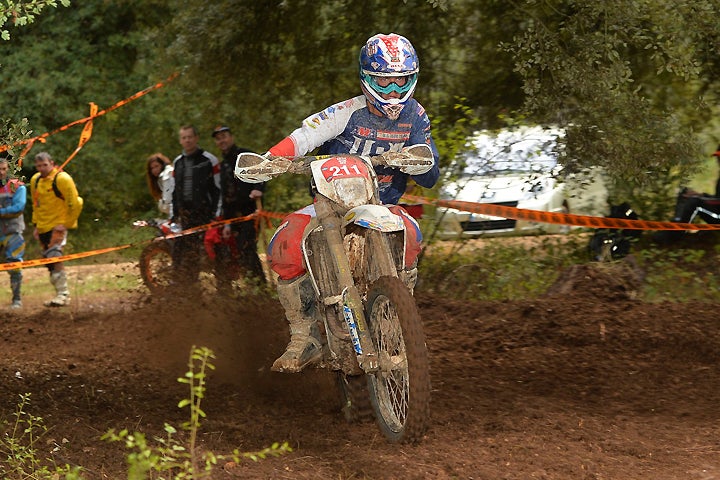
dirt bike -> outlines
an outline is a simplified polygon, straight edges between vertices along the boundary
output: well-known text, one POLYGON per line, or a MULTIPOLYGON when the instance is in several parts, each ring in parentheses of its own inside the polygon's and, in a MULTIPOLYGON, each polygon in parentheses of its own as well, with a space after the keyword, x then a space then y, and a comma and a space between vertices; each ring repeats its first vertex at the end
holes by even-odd
MULTIPOLYGON (((599 229, 595 230, 589 241, 588 250, 593 261, 605 262, 620 259, 626 256, 630 253, 633 243, 639 240, 643 230, 610 229, 599 229)), ((628 220, 638 220, 639 217, 626 201, 618 205, 611 205, 609 214, 605 218, 614 218, 628 220)))
POLYGON ((385 165, 413 174, 425 173, 434 165, 432 153, 427 145, 416 145, 399 152, 390 152, 374 157, 340 155, 301 157, 292 161, 283 157, 268 158, 252 153, 243 153, 238 156, 235 175, 242 180, 250 182, 265 181, 286 173, 310 174, 316 217, 302 240, 302 251, 316 297, 315 315, 323 348, 322 359, 318 366, 337 373, 343 401, 343 409, 348 420, 359 420, 373 412, 381 432, 392 443, 418 441, 427 429, 429 415, 430 386, 429 363, 422 323, 413 295, 397 273, 404 270, 405 222, 379 202, 377 177, 372 165, 385 165))
MULTIPOLYGON (((167 220, 154 219, 150 220, 139 220, 132 223, 135 228, 149 227, 155 230, 155 237, 140 253, 140 271, 143 282, 153 295, 164 295, 169 293, 174 281, 174 274, 172 258, 173 238, 167 238, 168 235, 179 233, 181 229, 180 225, 171 223, 167 220)), ((228 278, 223 285, 216 276, 216 269, 215 260, 209 253, 205 245, 199 255, 200 263, 199 284, 202 292, 214 295, 225 288, 226 293, 231 293, 247 287, 244 283, 244 273, 241 267, 233 262, 229 262, 228 278)))

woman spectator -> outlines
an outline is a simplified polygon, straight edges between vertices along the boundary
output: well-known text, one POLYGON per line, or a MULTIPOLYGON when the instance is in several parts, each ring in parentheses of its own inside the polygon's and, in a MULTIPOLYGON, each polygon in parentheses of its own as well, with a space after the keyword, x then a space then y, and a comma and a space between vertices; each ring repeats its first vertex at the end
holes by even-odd
POLYGON ((158 202, 158 209, 169 218, 173 217, 172 206, 172 198, 174 187, 174 183, 173 167, 168 157, 160 153, 155 153, 147 158, 146 165, 146 179, 151 196, 158 202))

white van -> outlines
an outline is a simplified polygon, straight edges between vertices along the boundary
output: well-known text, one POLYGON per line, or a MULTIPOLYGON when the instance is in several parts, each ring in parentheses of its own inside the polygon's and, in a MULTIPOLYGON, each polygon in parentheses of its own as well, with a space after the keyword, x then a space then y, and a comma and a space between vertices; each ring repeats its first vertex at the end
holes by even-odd
MULTIPOLYGON (((608 212, 607 191, 600 172, 597 168, 586 175, 575 175, 561 181, 557 178, 563 167, 558 162, 559 152, 563 145, 557 141, 565 135, 560 129, 535 126, 504 130, 499 133, 479 132, 470 138, 468 142, 470 149, 453 161, 450 168, 445 173, 440 190, 440 199, 495 204, 532 210, 602 216, 608 212)), ((436 212, 438 228, 437 235, 441 238, 450 238, 568 232, 569 226, 523 221, 477 214, 449 208, 438 208, 436 212)))

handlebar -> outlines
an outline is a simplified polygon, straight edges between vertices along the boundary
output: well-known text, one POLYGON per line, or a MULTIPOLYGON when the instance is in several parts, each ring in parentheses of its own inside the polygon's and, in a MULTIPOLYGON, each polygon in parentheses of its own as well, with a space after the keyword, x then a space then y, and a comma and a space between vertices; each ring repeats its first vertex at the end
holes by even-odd
MULTIPOLYGON (((268 157, 249 152, 238 154, 235 169, 235 176, 250 183, 258 183, 267 181, 272 178, 287 173, 308 174, 312 162, 329 158, 339 155, 305 156, 292 158, 282 157, 268 157)), ((374 156, 342 155, 349 157, 360 158, 373 166, 385 166, 397 169, 410 175, 418 175, 428 172, 434 165, 434 158, 430 147, 424 143, 407 147, 398 152, 387 152, 374 156)))
POLYGON ((132 223, 134 228, 151 227, 155 228, 160 231, 164 234, 181 232, 182 228, 178 224, 172 223, 166 219, 151 219, 149 220, 137 220, 132 223))

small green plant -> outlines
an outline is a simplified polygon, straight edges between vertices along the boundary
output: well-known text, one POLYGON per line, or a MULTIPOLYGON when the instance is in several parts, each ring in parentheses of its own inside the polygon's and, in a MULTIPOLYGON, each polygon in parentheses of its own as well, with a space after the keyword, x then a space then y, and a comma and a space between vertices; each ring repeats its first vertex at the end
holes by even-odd
POLYGON ((56 465, 52 458, 44 458, 39 442, 48 429, 45 425, 42 418, 31 414, 26 409, 30 404, 30 393, 20 394, 20 400, 13 415, 14 421, 0 423, 2 434, 0 441, 0 477, 4 480, 58 480, 62 478, 66 480, 81 480, 80 468, 67 465, 61 466, 56 465))
POLYGON ((113 442, 124 442, 126 447, 134 451, 127 456, 129 480, 142 480, 150 478, 164 479, 192 479, 209 478, 214 467, 222 461, 239 463, 243 459, 259 460, 271 456, 276 456, 292 451, 287 443, 277 443, 258 452, 240 452, 236 449, 231 454, 217 455, 210 451, 201 451, 197 443, 197 436, 201 423, 201 419, 207 416, 200 406, 205 395, 207 371, 215 368, 212 361, 215 357, 213 352, 209 348, 192 346, 187 373, 177 381, 189 385, 190 393, 189 398, 181 400, 178 405, 181 409, 187 407, 191 410, 189 420, 183 423, 181 429, 188 432, 187 444, 177 438, 178 429, 166 423, 164 428, 166 436, 164 438, 156 437, 153 442, 149 442, 145 434, 137 432, 131 434, 127 429, 116 432, 112 428, 101 439, 113 442), (153 472, 159 472, 161 476, 151 476, 153 472))

